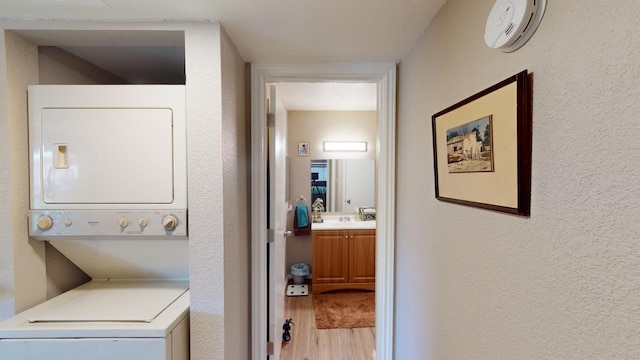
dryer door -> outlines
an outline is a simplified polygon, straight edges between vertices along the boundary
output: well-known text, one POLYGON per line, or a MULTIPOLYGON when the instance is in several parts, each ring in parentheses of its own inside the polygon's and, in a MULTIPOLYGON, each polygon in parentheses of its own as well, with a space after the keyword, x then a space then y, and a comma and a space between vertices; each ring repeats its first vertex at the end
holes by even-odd
POLYGON ((56 209, 187 209, 186 123, 185 92, 184 85, 34 85, 28 87, 31 210, 56 209))
POLYGON ((115 108, 103 109, 45 108, 40 112, 41 120, 42 198, 46 204, 169 204, 173 201, 173 142, 172 109, 163 108, 153 109, 115 108))

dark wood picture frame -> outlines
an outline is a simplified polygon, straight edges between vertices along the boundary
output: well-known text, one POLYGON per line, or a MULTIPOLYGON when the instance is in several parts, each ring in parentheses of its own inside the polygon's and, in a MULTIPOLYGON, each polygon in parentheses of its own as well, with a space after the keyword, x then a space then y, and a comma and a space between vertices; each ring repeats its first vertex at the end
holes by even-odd
POLYGON ((524 216, 530 216, 531 194, 532 130, 532 90, 530 74, 525 70, 432 115, 432 132, 435 182, 435 198, 441 201, 470 206, 524 216), (452 173, 448 172, 448 142, 446 131, 456 126, 485 116, 492 116, 490 153, 495 159, 495 169, 491 172, 464 172, 452 173))

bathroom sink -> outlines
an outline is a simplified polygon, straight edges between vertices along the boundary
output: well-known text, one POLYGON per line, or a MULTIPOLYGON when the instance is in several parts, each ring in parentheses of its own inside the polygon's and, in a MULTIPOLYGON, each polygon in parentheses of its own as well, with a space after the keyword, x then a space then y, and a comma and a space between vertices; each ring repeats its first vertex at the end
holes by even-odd
POLYGON ((329 230, 352 229, 376 229, 376 221, 356 221, 356 215, 322 215, 323 223, 312 223, 311 228, 313 230, 329 230))

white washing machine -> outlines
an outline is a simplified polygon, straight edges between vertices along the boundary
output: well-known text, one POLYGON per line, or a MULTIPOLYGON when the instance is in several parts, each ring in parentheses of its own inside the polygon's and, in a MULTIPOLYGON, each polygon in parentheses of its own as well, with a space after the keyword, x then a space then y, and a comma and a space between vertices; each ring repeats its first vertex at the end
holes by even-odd
POLYGON ((139 360, 144 359, 189 360, 189 300, 188 281, 118 280, 94 280, 19 314, 0 324, 0 360, 31 360, 54 359, 77 360, 81 359, 104 360, 139 360))
POLYGON ((189 294, 186 172, 186 128, 184 86, 162 85, 57 86, 57 85, 29 87, 30 206, 29 235, 32 239, 49 242, 94 280, 62 294, 0 323, 0 360, 58 359, 127 360, 189 360, 189 294))

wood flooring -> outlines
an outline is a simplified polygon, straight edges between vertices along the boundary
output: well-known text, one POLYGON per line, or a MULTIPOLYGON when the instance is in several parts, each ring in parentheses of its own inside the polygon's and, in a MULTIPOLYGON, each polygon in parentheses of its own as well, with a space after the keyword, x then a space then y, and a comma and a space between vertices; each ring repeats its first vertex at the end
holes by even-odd
POLYGON ((291 340, 287 343, 283 342, 280 360, 362 360, 373 359, 372 354, 375 347, 375 327, 347 329, 317 329, 313 306, 312 295, 302 296, 285 297, 285 318, 291 318, 294 324, 291 330, 291 340))

